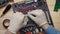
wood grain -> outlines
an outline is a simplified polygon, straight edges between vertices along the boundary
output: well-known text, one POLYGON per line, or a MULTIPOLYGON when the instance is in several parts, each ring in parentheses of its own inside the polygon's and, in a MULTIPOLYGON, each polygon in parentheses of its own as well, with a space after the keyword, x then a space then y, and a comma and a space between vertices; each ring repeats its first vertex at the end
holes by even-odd
MULTIPOLYGON (((53 12, 55 4, 56 0, 47 0, 47 2, 50 12, 54 25, 57 30, 60 30, 60 10, 59 8, 58 12, 54 12, 54 10, 53 12)), ((4 16, 1 18, 0 17, 0 34, 2 34, 1 31, 5 30, 4 29, 3 25, 2 24, 3 20, 5 19, 9 19, 13 13, 12 7, 9 12, 4 16)), ((1 15, 6 6, 2 8, 0 10, 0 15, 1 15)))

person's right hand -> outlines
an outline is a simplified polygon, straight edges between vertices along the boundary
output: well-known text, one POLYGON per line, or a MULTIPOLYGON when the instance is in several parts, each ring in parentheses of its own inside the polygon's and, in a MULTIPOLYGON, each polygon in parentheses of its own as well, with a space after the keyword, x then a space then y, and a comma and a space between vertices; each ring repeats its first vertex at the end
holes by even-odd
POLYGON ((38 9, 39 10, 34 10, 30 12, 28 12, 28 16, 40 26, 44 25, 44 24, 48 23, 44 12, 43 11, 38 9), (33 16, 34 14, 35 16, 36 17, 33 16))

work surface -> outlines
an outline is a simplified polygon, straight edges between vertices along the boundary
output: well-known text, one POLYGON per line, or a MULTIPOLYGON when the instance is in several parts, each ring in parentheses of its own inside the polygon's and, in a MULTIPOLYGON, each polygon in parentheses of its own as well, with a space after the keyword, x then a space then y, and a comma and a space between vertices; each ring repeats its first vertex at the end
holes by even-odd
MULTIPOLYGON (((55 2, 57 1, 53 0, 47 0, 47 2, 50 12, 54 25, 57 30, 60 30, 60 10, 57 11, 59 12, 54 12, 53 9, 54 11, 55 2)), ((1 31, 5 30, 4 29, 4 27, 2 25, 3 20, 7 18, 7 19, 10 18, 13 13, 12 7, 9 12, 4 16, 1 18, 0 19, 0 33, 3 33, 1 31)), ((6 7, 4 7, 0 9, 0 15, 1 15, 3 11, 5 8, 6 7)))

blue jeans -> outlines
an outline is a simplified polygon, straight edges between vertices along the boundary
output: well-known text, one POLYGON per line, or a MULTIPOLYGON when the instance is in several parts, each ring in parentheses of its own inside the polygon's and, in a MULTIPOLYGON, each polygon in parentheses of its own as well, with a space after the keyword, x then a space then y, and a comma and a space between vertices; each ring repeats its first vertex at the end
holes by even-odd
POLYGON ((60 31, 57 31, 54 27, 50 25, 46 30, 45 29, 46 34, 60 34, 60 31))

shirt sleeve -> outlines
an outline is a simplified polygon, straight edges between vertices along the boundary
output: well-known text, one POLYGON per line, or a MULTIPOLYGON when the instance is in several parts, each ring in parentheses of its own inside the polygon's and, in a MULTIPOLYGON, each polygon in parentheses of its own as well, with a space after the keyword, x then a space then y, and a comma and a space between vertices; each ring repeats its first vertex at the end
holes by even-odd
POLYGON ((60 34, 60 31, 57 30, 52 26, 51 25, 45 30, 46 34, 60 34))

